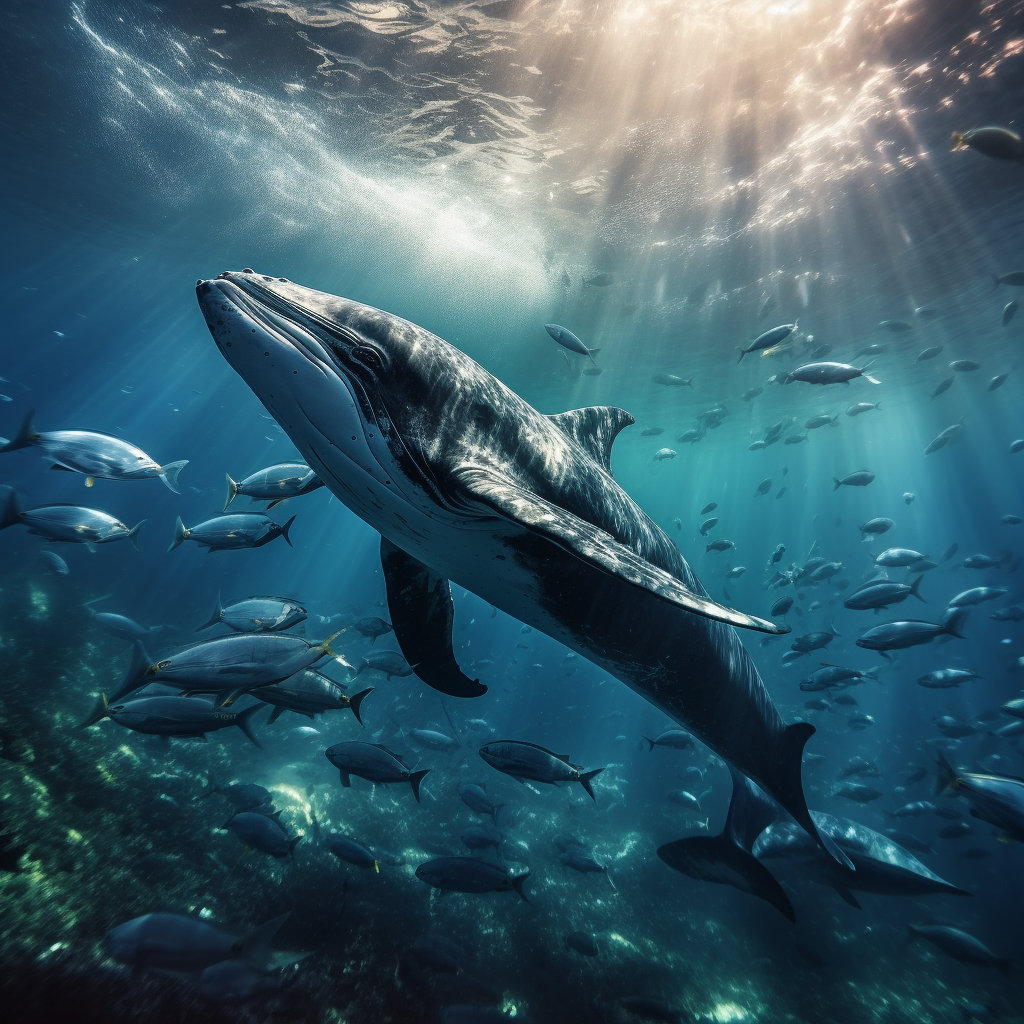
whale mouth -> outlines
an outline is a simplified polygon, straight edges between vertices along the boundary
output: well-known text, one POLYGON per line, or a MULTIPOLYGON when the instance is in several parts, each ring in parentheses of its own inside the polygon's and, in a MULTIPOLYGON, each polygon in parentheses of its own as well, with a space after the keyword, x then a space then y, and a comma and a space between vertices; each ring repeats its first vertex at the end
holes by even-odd
MULTIPOLYGON (((334 319, 327 317, 294 298, 278 294, 271 285, 279 280, 291 288, 290 282, 245 271, 221 273, 217 278, 197 282, 196 290, 200 306, 212 330, 226 303, 233 307, 266 335, 305 358, 315 369, 344 389, 343 401, 352 407, 350 429, 361 434, 360 448, 364 457, 356 460, 365 467, 371 459, 386 478, 394 477, 393 469, 399 466, 413 487, 426 492, 433 504, 450 514, 465 513, 453 504, 424 460, 416 455, 396 429, 380 389, 368 387, 338 354, 357 350, 365 341, 359 333, 334 319), (382 429, 381 422, 391 425, 389 430, 382 429)), ((331 448, 338 446, 318 425, 313 406, 297 394, 294 400, 303 416, 331 448)))
POLYGON ((227 301, 245 314, 266 332, 289 344, 325 372, 329 371, 351 384, 351 378, 332 351, 317 335, 321 332, 344 344, 355 346, 359 342, 356 334, 289 300, 285 300, 246 275, 223 273, 216 279, 198 282, 197 292, 205 314, 209 302, 217 300, 208 293, 216 291, 217 297, 227 301))

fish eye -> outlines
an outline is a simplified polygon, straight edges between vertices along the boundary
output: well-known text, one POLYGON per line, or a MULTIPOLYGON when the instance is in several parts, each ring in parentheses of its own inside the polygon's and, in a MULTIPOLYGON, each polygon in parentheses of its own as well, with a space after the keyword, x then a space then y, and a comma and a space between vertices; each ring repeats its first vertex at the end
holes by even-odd
POLYGON ((380 372, 386 369, 386 360, 382 352, 374 347, 366 345, 359 345, 353 349, 352 354, 353 358, 372 371, 380 372))

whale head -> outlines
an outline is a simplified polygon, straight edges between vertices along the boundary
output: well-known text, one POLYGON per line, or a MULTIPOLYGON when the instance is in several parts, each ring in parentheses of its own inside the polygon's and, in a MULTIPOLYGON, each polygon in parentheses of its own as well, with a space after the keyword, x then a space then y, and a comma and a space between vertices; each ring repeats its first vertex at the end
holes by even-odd
POLYGON ((464 353, 426 330, 395 315, 355 301, 247 270, 197 282, 198 302, 219 350, 285 430, 326 484, 373 525, 378 525, 374 511, 414 504, 427 513, 456 512, 445 476, 462 455, 468 459, 494 447, 493 433, 500 405, 516 397, 464 353))

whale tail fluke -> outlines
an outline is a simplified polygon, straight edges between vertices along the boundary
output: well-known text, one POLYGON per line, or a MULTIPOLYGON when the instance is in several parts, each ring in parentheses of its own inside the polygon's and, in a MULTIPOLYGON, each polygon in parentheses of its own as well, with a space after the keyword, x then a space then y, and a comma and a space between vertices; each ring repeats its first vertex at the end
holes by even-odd
POLYGON ((787 894, 768 869, 749 852, 735 843, 726 833, 714 837, 698 836, 678 840, 659 847, 657 851, 659 858, 672 868, 699 880, 729 884, 768 902, 789 920, 795 923, 795 911, 787 894))

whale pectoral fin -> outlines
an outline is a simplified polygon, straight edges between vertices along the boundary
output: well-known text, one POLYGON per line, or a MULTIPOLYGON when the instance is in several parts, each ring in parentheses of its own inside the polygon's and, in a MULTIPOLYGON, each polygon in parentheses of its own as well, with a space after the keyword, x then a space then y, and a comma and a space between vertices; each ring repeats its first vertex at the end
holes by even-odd
POLYGON ((789 633, 791 626, 778 624, 731 609, 691 590, 680 580, 649 562, 601 529, 492 472, 468 466, 458 472, 459 480, 473 498, 530 531, 541 535, 600 570, 648 591, 688 611, 736 626, 776 634, 789 633))
POLYGON ((476 697, 486 693, 487 687, 466 676, 458 666, 452 648, 452 629, 454 610, 449 581, 382 537, 381 544, 381 560, 385 578, 389 610, 395 635, 402 653, 420 679, 440 692, 457 697, 476 697))

